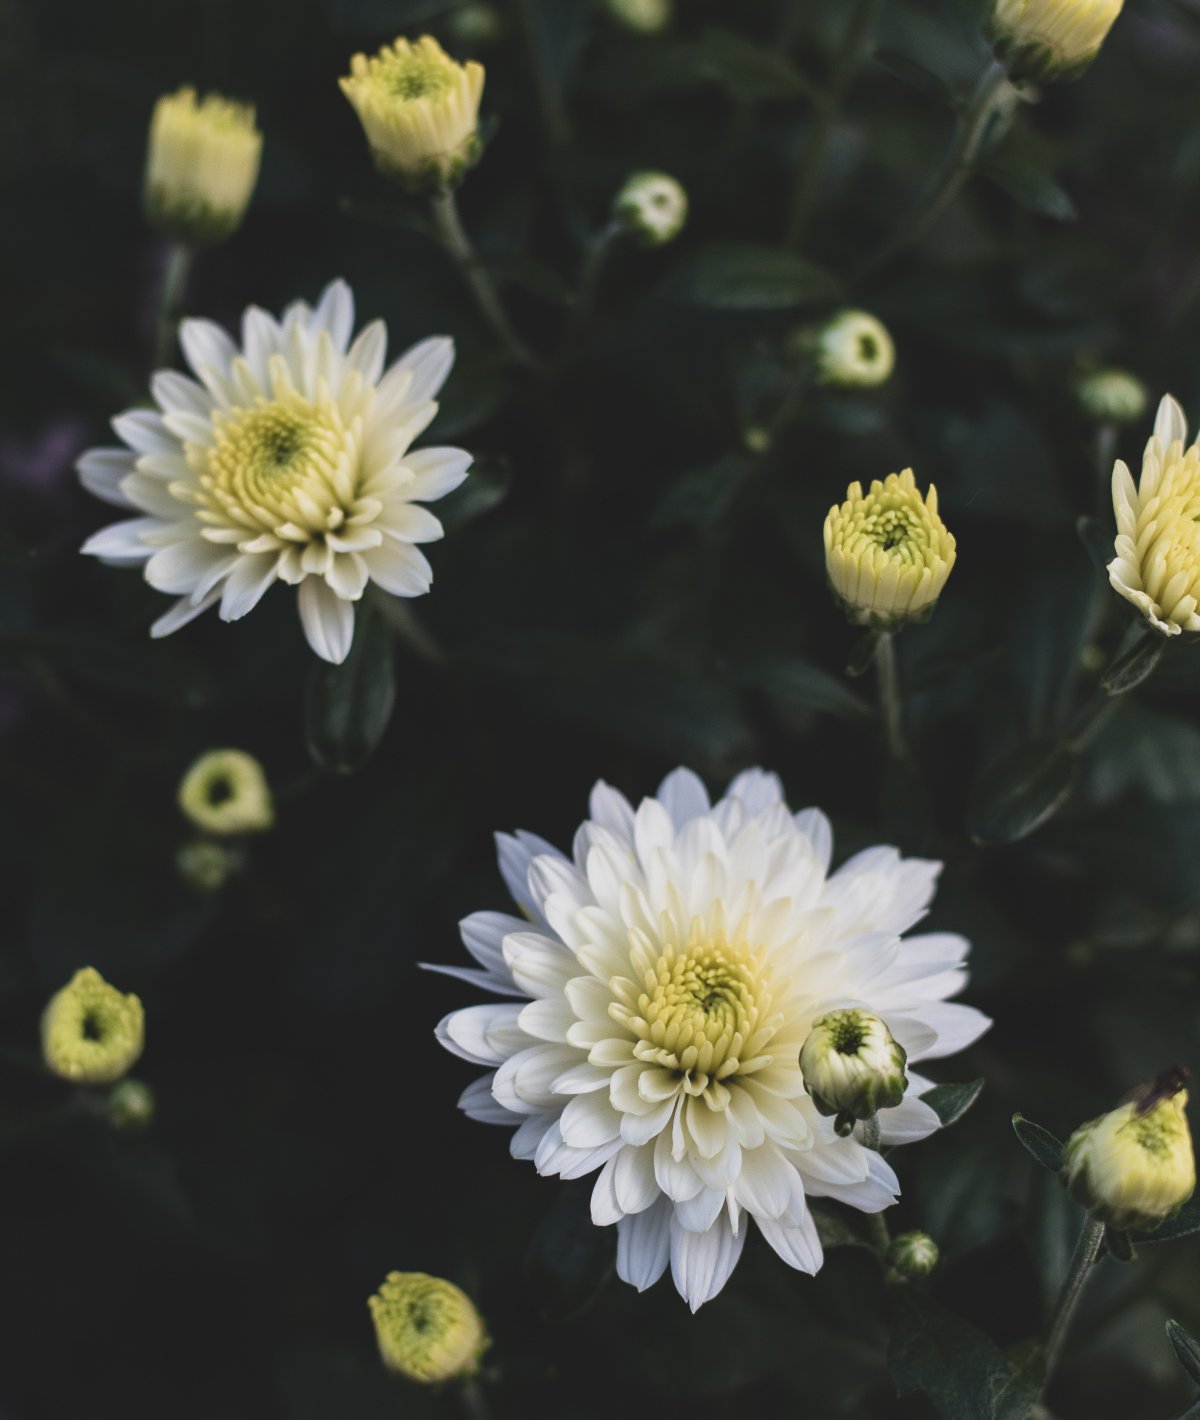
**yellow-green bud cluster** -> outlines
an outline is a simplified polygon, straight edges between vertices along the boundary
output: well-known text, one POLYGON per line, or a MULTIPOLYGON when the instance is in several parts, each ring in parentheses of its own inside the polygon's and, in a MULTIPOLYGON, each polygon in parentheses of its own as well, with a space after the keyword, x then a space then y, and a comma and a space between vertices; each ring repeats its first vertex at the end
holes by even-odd
POLYGON ((939 1261, 939 1250, 933 1239, 923 1232, 911 1231, 899 1235, 890 1242, 887 1254, 887 1262, 901 1276, 910 1280, 918 1280, 927 1276, 933 1271, 939 1261))
POLYGON ((1118 369, 1103 369, 1090 372, 1080 377, 1076 385, 1076 394, 1082 408, 1089 417, 1100 423, 1131 423, 1141 418, 1147 408, 1148 396, 1145 385, 1134 374, 1118 369))
POLYGON ((486 72, 476 61, 461 65, 448 56, 435 39, 426 36, 414 43, 402 38, 370 58, 360 53, 351 59, 351 73, 340 80, 341 89, 357 113, 375 161, 380 170, 413 192, 441 191, 456 186, 479 155, 478 113, 486 72))
POLYGON ((198 827, 209 833, 221 836, 265 831, 271 827, 274 819, 271 793, 261 766, 253 756, 236 749, 212 750, 200 757, 185 774, 178 791, 178 802, 185 815, 198 827))
POLYGON ((607 0, 607 9, 612 18, 631 31, 647 34, 659 33, 669 25, 673 16, 673 0, 607 0))
POLYGON ((256 125, 254 108, 211 94, 200 100, 195 90, 187 87, 158 99, 151 121, 145 179, 145 207, 150 222, 169 235, 192 246, 224 241, 241 223, 256 184, 261 160, 262 136, 256 125))
POLYGON ((664 245, 676 237, 686 222, 688 203, 686 191, 676 179, 665 173, 648 171, 632 174, 615 197, 613 209, 614 219, 639 243, 646 246, 664 245))
POLYGON ((1188 1096, 1181 1071, 1171 1071, 1139 1089, 1116 1109, 1079 1127, 1065 1145, 1061 1178, 1073 1198, 1100 1221, 1116 1229, 1154 1230, 1190 1198, 1197 1182, 1192 1141, 1186 1115, 1188 1096))
POLYGON ((886 327, 874 316, 862 310, 847 309, 832 317, 816 334, 813 344, 814 367, 818 380, 827 385, 849 388, 875 387, 886 381, 893 371, 895 362, 894 343, 886 327))
POLYGON ((389 1369, 421 1383, 435 1383, 475 1375, 489 1341, 482 1321, 470 1298, 453 1283, 427 1274, 393 1272, 368 1302, 383 1362, 389 1369))
POLYGON ((997 54, 1014 80, 1065 80, 1077 77, 1090 65, 1122 9, 1124 0, 997 0, 988 26, 997 54))
POLYGON ((850 484, 845 502, 830 509, 824 525, 826 568, 832 590, 852 623, 886 631, 929 616, 953 567, 957 545, 938 514, 937 490, 931 485, 924 498, 917 488, 911 468, 873 482, 865 495, 859 482, 850 484))
POLYGON ((121 1079, 139 1058, 144 1046, 144 1011, 138 996, 124 994, 107 983, 93 967, 78 970, 69 983, 51 998, 41 1019, 41 1036, 44 1061, 53 1073, 72 1082, 87 1084, 111 1084, 121 1079))
POLYGON ((807 1091, 822 1114, 839 1116, 839 1123, 872 1118, 880 1109, 893 1108, 901 1102, 908 1084, 905 1072, 906 1054, 882 1020, 871 1012, 856 1007, 827 1012, 815 1021, 800 1053, 799 1063, 807 1091))

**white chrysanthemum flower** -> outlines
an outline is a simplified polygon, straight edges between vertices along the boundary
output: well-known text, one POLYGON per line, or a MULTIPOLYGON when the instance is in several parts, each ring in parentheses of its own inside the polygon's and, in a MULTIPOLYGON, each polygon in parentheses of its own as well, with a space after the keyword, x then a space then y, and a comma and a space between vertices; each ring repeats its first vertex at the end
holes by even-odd
POLYGON ((351 344, 355 303, 344 281, 329 284, 315 309, 297 301, 278 320, 254 306, 243 315, 241 348, 210 320, 185 319, 180 328, 180 346, 197 379, 162 370, 150 382, 157 408, 127 411, 112 422, 127 447, 91 450, 77 463, 82 482, 96 497, 140 515, 95 533, 82 550, 116 564, 144 565, 148 584, 181 599, 150 628, 156 638, 173 632, 218 602, 223 621, 246 616, 277 579, 298 587, 299 613, 310 645, 325 661, 344 661, 353 638, 354 608, 370 581, 392 596, 415 597, 429 590, 433 573, 418 544, 440 539, 443 526, 420 503, 436 500, 463 482, 472 458, 459 448, 410 448, 438 411, 435 397, 453 365, 453 342, 442 337, 421 341, 384 372, 387 330, 381 320, 370 323, 351 344))
POLYGON ((1127 464, 1117 459, 1111 482, 1116 523, 1115 558, 1106 568, 1113 588, 1140 610, 1157 632, 1170 636, 1200 630, 1200 448, 1196 440, 1186 449, 1187 425, 1181 406, 1168 394, 1160 403, 1153 433, 1145 448, 1140 479, 1136 487, 1127 464))
MULTIPOLYGON (((596 785, 570 859, 531 833, 498 836, 501 873, 526 918, 481 911, 462 922, 463 940, 479 967, 434 967, 513 1000, 469 1007, 446 1016, 436 1032, 445 1048, 491 1071, 468 1088, 459 1103, 471 1118, 516 1127, 512 1154, 533 1160, 541 1174, 576 1178, 599 1171, 592 1195, 593 1221, 618 1227, 617 1272, 640 1290, 656 1282, 670 1262, 674 1283, 693 1310, 719 1293, 739 1258, 751 1218, 784 1262, 804 1272, 816 1273, 823 1254, 807 1199, 826 1196, 871 1213, 894 1203, 899 1185, 890 1164, 852 1135, 841 1137, 807 1092, 798 1057, 814 1021, 831 1009, 864 1006, 880 1016, 912 1062, 952 1054, 977 1038, 990 1023, 977 1010, 945 1001, 964 985, 965 939, 942 933, 900 939, 925 913, 940 865, 880 847, 858 854, 830 877, 831 827, 819 810, 790 814, 775 776, 756 769, 740 775, 714 806, 697 776, 681 768, 637 809, 604 782, 596 785)), ((878 1115, 883 1144, 922 1138, 939 1127, 936 1113, 918 1098, 931 1082, 910 1070, 906 1099, 878 1115)))

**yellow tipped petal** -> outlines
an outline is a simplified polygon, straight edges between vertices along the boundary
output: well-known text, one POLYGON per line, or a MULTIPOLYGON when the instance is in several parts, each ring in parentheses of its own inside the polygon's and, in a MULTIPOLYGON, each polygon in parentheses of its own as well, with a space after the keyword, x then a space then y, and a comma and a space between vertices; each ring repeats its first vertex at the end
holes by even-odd
POLYGON ((145 205, 150 222, 188 244, 207 244, 225 239, 241 224, 257 179, 261 160, 262 136, 256 126, 254 108, 211 94, 200 100, 194 89, 186 88, 158 100, 151 120, 145 180, 145 205))

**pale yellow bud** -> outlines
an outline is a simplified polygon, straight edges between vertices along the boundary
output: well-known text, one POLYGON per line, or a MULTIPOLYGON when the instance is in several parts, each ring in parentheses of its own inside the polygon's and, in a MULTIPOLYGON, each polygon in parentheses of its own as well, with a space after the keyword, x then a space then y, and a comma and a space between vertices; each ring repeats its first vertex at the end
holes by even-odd
POLYGON ((886 327, 873 315, 861 310, 845 310, 836 315, 816 334, 814 355, 817 378, 824 384, 849 388, 876 386, 886 381, 892 373, 895 362, 894 344, 886 327))
POLYGON ((413 43, 401 37, 371 58, 357 53, 351 60, 351 74, 339 80, 343 92, 356 111, 379 170, 414 191, 441 191, 456 185, 478 156, 478 112, 485 79, 485 69, 474 60, 462 66, 448 56, 434 38, 426 36, 413 43))
POLYGON ((1172 1071, 1139 1090, 1116 1109, 1078 1128, 1066 1143, 1061 1177, 1071 1196, 1100 1221, 1116 1229, 1154 1230, 1190 1198, 1197 1182, 1192 1141, 1186 1115, 1188 1097, 1182 1072, 1172 1071))
POLYGON ((1148 397, 1145 385, 1134 374, 1118 369, 1102 369, 1089 372, 1080 377, 1076 385, 1076 395, 1084 411, 1096 422, 1131 423, 1141 418, 1147 407, 1148 397))
POLYGON ((124 994, 107 983, 93 967, 78 970, 70 982, 50 999, 41 1019, 42 1052, 46 1065, 55 1075, 82 1084, 112 1084, 125 1075, 142 1053, 144 1042, 144 1012, 138 996, 124 994))
POLYGON ((476 1375, 483 1354, 489 1343, 482 1320, 469 1297, 454 1284, 426 1274, 393 1272, 368 1303, 383 1361, 389 1369, 421 1383, 434 1383, 476 1375))
POLYGON ((187 88, 159 99, 151 119, 145 181, 145 205, 150 222, 178 240, 193 245, 214 243, 227 237, 241 224, 257 180, 261 160, 262 136, 256 126, 254 108, 211 94, 199 101, 195 89, 187 88))
POLYGON ((871 1118, 881 1109, 892 1108, 902 1101, 908 1082, 905 1074, 906 1054, 881 1018, 866 1010, 852 1007, 827 1013, 815 1021, 800 1053, 799 1062, 806 1089, 821 1113, 855 1121, 871 1118))
POLYGON ((193 764, 181 781, 177 799, 182 810, 197 827, 217 835, 230 835, 264 831, 273 825, 273 808, 271 794, 261 766, 253 756, 235 749, 221 749, 207 752, 193 764))
POLYGON ((612 18, 628 29, 639 33, 650 34, 659 33, 669 25, 673 15, 673 0, 607 0, 607 9, 612 18))
POLYGON ((1091 63, 1122 9, 1124 0, 997 0, 988 28, 999 56, 1013 79, 1062 80, 1078 77, 1091 63))
POLYGON ((688 203, 686 191, 675 178, 661 172, 640 172, 632 175, 617 194, 613 207, 614 217, 635 240, 646 246, 664 245, 676 237, 686 222, 688 203))
POLYGON ((924 499, 916 486, 911 468, 873 482, 865 495, 859 482, 851 483, 844 503, 831 509, 823 526, 827 573, 833 590, 851 622, 886 631, 929 616, 953 567, 957 545, 938 514, 937 490, 931 485, 924 499))

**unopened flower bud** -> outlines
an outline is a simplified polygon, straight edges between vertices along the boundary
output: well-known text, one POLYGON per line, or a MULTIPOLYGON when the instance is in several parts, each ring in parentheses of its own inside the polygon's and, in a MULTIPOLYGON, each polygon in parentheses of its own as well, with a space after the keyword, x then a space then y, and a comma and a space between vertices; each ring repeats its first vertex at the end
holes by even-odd
POLYGON ((629 30, 646 34, 659 33, 669 25, 673 15, 673 0, 608 0, 607 9, 612 18, 629 30))
POLYGON ((138 996, 124 994, 107 983, 93 967, 77 970, 71 981, 51 998, 40 1021, 44 1062, 53 1073, 72 1082, 87 1084, 111 1084, 121 1079, 141 1055, 144 1043, 144 1012, 138 996))
POLYGON ((271 794, 262 768, 254 757, 235 748, 207 752, 193 764, 180 784, 178 802, 185 815, 199 828, 218 836, 264 831, 273 825, 273 808, 271 794))
POLYGON ((645 246, 665 245, 676 237, 685 225, 688 208, 687 193, 677 180, 667 174, 655 172, 638 172, 628 179, 614 201, 614 218, 636 241, 645 246))
POLYGON ((225 844, 206 839, 198 839, 181 846, 176 855, 176 866, 180 876, 186 884, 197 892, 205 894, 216 892, 223 886, 239 865, 239 856, 225 844))
POLYGON ((493 5, 485 3, 473 3, 460 6, 452 12, 447 21, 449 32, 455 44, 465 49, 481 48, 495 43, 502 35, 504 26, 500 14, 493 5))
POLYGON ((909 1084, 905 1075, 906 1053, 880 1018, 865 1009, 851 1008, 828 1012, 815 1021, 800 1053, 799 1062, 806 1089, 823 1115, 836 1115, 848 1120, 863 1120, 900 1103, 909 1084))
POLYGON ((1186 1072, 1176 1068, 1140 1088, 1112 1111, 1079 1127, 1066 1143, 1061 1177, 1071 1196, 1098 1220, 1115 1229, 1152 1231, 1190 1199, 1197 1183, 1192 1141, 1186 1115, 1186 1072))
POLYGON ((846 309, 834 316, 811 337, 813 363, 818 380, 825 385, 849 388, 864 388, 880 385, 890 377, 895 365, 894 343, 887 329, 877 318, 865 311, 846 309))
POLYGON ((1123 7, 1124 0, 996 0, 988 29, 997 54, 1013 80, 1068 80, 1078 77, 1091 64, 1123 7))
POLYGON ((489 1341, 482 1321, 470 1298, 453 1283, 426 1274, 393 1272, 368 1302, 383 1362, 389 1369, 418 1382, 435 1383, 475 1375, 489 1341))
POLYGON ((155 1109, 155 1096, 150 1087, 138 1080, 128 1078, 121 1081, 110 1091, 105 1102, 109 1121, 117 1129, 131 1132, 146 1129, 153 1120, 155 1109))
POLYGON ((930 615, 954 565, 957 544, 939 516, 936 489, 931 485, 924 498, 916 486, 911 468, 873 482, 865 495, 859 482, 850 484, 845 503, 832 507, 824 524, 825 563, 832 590, 851 622, 885 632, 930 615))
POLYGON ((223 241, 241 224, 259 174, 263 138, 256 126, 254 108, 211 94, 199 101, 195 89, 187 88, 158 99, 151 122, 145 181, 145 203, 148 220, 169 235, 192 246, 223 241))
POLYGON ((1133 423, 1143 415, 1149 399, 1145 385, 1134 374, 1118 369, 1104 369, 1089 372, 1080 377, 1076 385, 1076 395, 1085 413, 1098 423, 1133 423))
POLYGON ((939 1259, 939 1250, 932 1238, 924 1232, 914 1231, 899 1235, 891 1241, 887 1254, 887 1263, 901 1275, 910 1280, 918 1280, 931 1274, 939 1259))
POLYGON ((357 113, 375 161, 381 171, 414 192, 438 191, 456 186, 479 156, 478 113, 486 72, 476 61, 460 64, 447 55, 435 39, 425 36, 414 43, 402 38, 370 58, 358 53, 351 59, 351 74, 340 79, 340 86, 357 113))

